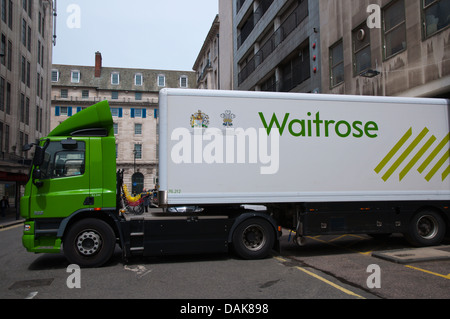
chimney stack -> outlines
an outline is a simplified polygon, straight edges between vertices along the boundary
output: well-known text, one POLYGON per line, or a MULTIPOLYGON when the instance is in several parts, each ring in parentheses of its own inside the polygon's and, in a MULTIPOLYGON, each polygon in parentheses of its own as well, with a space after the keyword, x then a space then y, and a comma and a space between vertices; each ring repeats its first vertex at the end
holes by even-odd
POLYGON ((102 56, 100 52, 98 50, 95 54, 95 77, 99 77, 101 76, 102 62, 102 56))

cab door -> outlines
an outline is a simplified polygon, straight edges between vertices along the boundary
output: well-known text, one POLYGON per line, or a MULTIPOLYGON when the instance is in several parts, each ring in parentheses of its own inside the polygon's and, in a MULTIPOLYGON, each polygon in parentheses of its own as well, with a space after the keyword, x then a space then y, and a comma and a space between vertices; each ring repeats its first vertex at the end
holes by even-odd
POLYGON ((89 162, 89 138, 78 138, 70 140, 72 143, 64 143, 69 139, 63 138, 54 138, 49 144, 45 152, 44 162, 40 166, 41 175, 37 183, 31 184, 30 213, 30 218, 64 218, 81 209, 86 208, 91 208, 93 204, 89 201, 90 187, 90 177, 89 165, 85 165, 89 162))

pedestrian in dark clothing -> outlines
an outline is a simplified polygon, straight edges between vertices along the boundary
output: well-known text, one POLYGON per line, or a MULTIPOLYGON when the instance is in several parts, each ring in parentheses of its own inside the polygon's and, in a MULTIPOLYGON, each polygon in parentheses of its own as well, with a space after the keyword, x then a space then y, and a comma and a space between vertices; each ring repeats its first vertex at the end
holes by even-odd
POLYGON ((9 209, 9 203, 7 198, 5 197, 7 196, 3 196, 2 200, 0 201, 0 205, 1 215, 2 217, 6 217, 5 212, 8 207, 9 209))
POLYGON ((144 188, 142 195, 141 193, 141 198, 143 198, 143 202, 144 212, 148 212, 148 208, 150 204, 150 194, 144 188))

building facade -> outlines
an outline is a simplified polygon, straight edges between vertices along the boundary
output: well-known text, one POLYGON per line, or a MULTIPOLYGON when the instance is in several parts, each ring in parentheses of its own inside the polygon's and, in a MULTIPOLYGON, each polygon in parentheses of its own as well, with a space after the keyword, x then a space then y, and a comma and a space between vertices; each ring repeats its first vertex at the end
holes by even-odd
POLYGON ((240 90, 248 90, 284 92, 321 92, 321 79, 320 64, 319 1, 307 0, 234 0, 233 5, 234 63, 234 88, 240 90))
POLYGON ((202 89, 233 90, 233 25, 233 1, 227 0, 219 0, 219 13, 215 18, 206 38, 192 69, 197 72, 197 88, 202 89))
POLYGON ((196 87, 199 89, 213 89, 217 90, 220 89, 220 82, 219 75, 220 71, 219 46, 220 29, 219 14, 215 18, 202 47, 192 69, 197 72, 197 82, 196 87))
POLYGON ((322 55, 322 87, 324 93, 343 94, 422 97, 450 97, 450 0, 434 0, 430 1, 420 0, 320 0, 320 27, 322 55))
POLYGON ((34 142, 47 135, 50 130, 50 116, 51 68, 53 32, 53 2, 44 0, 40 1, 26 0, 0 0, 0 35, 1 39, 0 46, 0 197, 8 196, 11 207, 17 206, 20 195, 20 187, 28 181, 29 163, 33 153, 26 153, 22 151, 23 144, 34 142))
POLYGON ((163 88, 196 88, 196 74, 191 71, 179 71, 136 69, 102 67, 102 54, 98 51, 95 55, 95 66, 52 65, 52 88, 51 125, 52 129, 69 117, 89 106, 104 100, 108 100, 113 117, 116 140, 116 155, 117 169, 124 169, 124 182, 131 191, 135 193, 141 192, 143 188, 152 189, 157 185, 158 142, 158 99, 159 91, 163 88))

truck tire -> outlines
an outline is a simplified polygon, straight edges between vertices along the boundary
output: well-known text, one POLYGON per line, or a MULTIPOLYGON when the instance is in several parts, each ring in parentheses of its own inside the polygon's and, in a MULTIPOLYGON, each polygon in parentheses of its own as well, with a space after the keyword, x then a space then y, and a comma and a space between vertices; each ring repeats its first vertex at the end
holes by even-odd
POLYGON ((408 233, 404 234, 406 238, 413 246, 420 247, 432 246, 439 245, 443 240, 445 236, 446 231, 446 227, 445 222, 439 213, 431 210, 425 210, 416 214, 412 219, 409 225, 409 229, 408 233))
POLYGON ((84 219, 74 224, 68 231, 68 232, 64 238, 63 245, 64 254, 70 263, 75 264, 81 267, 100 267, 110 260, 114 252, 116 241, 115 233, 111 227, 104 221, 97 219, 84 219))
POLYGON ((259 218, 252 218, 244 221, 236 228, 233 234, 233 247, 237 255, 244 259, 262 259, 267 257, 271 251, 274 244, 275 237, 273 229, 270 223, 263 219, 259 218))

